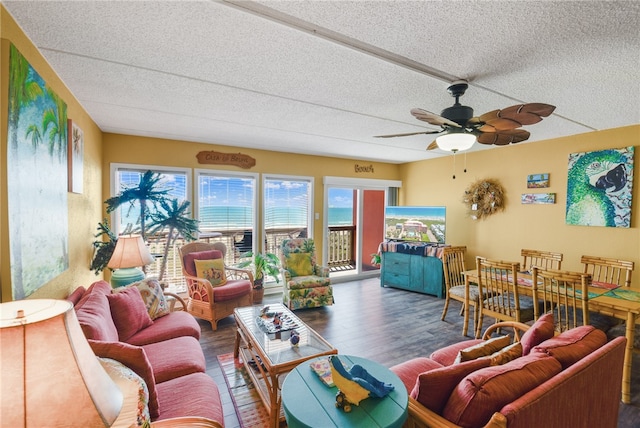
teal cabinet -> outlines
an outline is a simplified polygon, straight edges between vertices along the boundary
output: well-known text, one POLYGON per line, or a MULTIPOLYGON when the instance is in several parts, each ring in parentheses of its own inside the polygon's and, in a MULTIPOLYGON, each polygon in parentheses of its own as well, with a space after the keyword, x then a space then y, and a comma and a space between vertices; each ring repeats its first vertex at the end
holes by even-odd
POLYGON ((381 286, 388 286, 436 296, 440 298, 444 298, 444 280, 442 262, 439 258, 435 257, 392 252, 382 252, 381 263, 381 286))

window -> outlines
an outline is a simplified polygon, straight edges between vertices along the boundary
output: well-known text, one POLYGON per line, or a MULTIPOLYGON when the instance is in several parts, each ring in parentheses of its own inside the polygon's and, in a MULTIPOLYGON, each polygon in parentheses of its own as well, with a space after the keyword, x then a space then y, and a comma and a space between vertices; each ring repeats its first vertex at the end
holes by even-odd
POLYGON ((197 196, 197 217, 200 222, 201 239, 218 234, 222 234, 214 239, 225 242, 227 248, 226 261, 230 264, 236 263, 242 253, 252 250, 256 228, 257 200, 256 186, 257 174, 242 174, 220 171, 196 170, 197 196))
MULTIPOLYGON (((149 170, 160 174, 161 179, 160 184, 160 188, 166 188, 170 197, 175 198, 180 202, 190 199, 190 169, 139 165, 116 164, 112 164, 111 168, 112 186, 111 194, 114 196, 120 193, 123 189, 137 186, 144 173, 149 170)), ((116 234, 120 234, 130 229, 135 232, 140 223, 140 208, 139 203, 135 202, 132 204, 123 204, 114 214, 112 222, 112 229, 116 234)))
POLYGON ((312 236, 312 206, 313 194, 312 189, 313 179, 309 177, 300 177, 273 176, 264 178, 264 222, 266 251, 278 254, 282 240, 289 238, 312 236))

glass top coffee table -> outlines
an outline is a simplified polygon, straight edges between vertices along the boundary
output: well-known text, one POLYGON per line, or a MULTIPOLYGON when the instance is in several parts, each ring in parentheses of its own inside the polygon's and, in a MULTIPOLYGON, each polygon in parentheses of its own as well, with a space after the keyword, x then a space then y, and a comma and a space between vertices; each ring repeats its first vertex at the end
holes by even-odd
POLYGON ((285 376, 299 364, 310 359, 325 355, 337 354, 337 350, 316 332, 299 319, 295 314, 282 304, 269 304, 267 314, 262 316, 263 306, 256 306, 236 308, 234 312, 237 328, 234 352, 234 358, 240 356, 253 383, 270 417, 270 426, 274 428, 278 427, 281 417, 280 413, 281 397, 280 390, 285 376), (272 328, 273 313, 280 314, 283 329, 280 333, 274 332, 272 328), (290 339, 293 330, 297 334, 299 341, 295 346, 290 339))

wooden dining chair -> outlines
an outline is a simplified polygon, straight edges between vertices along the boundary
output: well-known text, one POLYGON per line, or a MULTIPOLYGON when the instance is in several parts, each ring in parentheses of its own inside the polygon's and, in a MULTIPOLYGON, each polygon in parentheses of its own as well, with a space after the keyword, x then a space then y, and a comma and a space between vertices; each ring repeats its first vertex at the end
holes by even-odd
MULTIPOLYGON (((463 273, 466 269, 465 264, 466 246, 452 246, 443 248, 442 258, 446 293, 445 294, 445 303, 441 318, 444 322, 451 299, 459 301, 462 304, 460 314, 462 315, 464 311, 470 309, 465 307, 467 299, 466 294, 465 279, 463 273)), ((469 289, 469 305, 474 307, 473 315, 474 327, 477 322, 477 307, 480 295, 477 284, 470 284, 469 289)), ((466 336, 468 329, 468 313, 463 324, 463 335, 466 336)))
POLYGON ((546 270, 533 266, 532 273, 533 302, 540 302, 534 306, 535 320, 547 313, 553 313, 556 335, 574 327, 589 324, 589 301, 588 288, 591 283, 591 276, 585 273, 559 270, 546 270))
POLYGON ((611 285, 627 287, 631 287, 631 279, 634 268, 634 262, 624 260, 609 258, 583 255, 580 260, 584 267, 584 273, 591 275, 594 286, 606 286, 611 285))
POLYGON ((475 337, 480 338, 484 315, 494 317, 497 321, 509 321, 526 322, 534 319, 534 308, 533 299, 527 296, 520 296, 518 288, 518 272, 520 268, 520 264, 516 262, 490 260, 482 257, 476 257, 476 263, 479 291, 480 295, 487 295, 484 299, 479 300, 475 337))
MULTIPOLYGON (((632 273, 634 269, 634 262, 630 261, 603 257, 583 255, 581 259, 584 269, 584 273, 590 274, 592 279, 592 285, 597 287, 610 288, 615 288, 619 287, 630 288, 631 284, 632 273)), ((590 323, 606 331, 614 329, 625 324, 624 321, 612 316, 598 313, 592 313, 590 319, 590 323)))
POLYGON ((522 249, 520 254, 523 258, 522 270, 532 273, 532 267, 535 266, 546 270, 551 269, 560 270, 563 259, 563 253, 526 249, 522 249))

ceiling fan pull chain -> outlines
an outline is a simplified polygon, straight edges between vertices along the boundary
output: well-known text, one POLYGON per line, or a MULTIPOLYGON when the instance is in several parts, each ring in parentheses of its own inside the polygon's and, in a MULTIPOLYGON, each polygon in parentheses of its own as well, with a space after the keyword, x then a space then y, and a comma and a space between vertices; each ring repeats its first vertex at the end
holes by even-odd
POLYGON ((467 168, 466 164, 467 160, 467 153, 465 150, 464 155, 464 171, 462 172, 466 173, 467 172, 467 168))
POLYGON ((456 154, 457 150, 455 151, 453 151, 453 179, 457 178, 456 177, 455 175, 456 165, 456 154))

